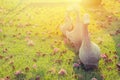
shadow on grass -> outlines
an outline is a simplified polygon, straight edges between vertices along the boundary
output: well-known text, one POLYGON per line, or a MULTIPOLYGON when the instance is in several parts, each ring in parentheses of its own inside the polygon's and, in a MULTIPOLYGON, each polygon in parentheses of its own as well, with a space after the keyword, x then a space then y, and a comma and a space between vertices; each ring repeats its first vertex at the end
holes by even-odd
POLYGON ((15 80, 26 80, 26 75, 24 74, 20 74, 16 76, 15 75, 15 80))
MULTIPOLYGON (((99 69, 96 69, 92 70, 94 69, 90 70, 85 70, 83 64, 80 64, 79 68, 74 68, 73 66, 73 69, 76 76, 77 74, 77 80, 91 80, 92 78, 96 78, 98 80, 103 80, 102 77, 101 73, 100 73, 99 69), (82 77, 80 77, 81 74, 82 77)), ((74 60, 73 63, 78 63, 79 58, 78 55, 76 55, 73 60, 74 60)))

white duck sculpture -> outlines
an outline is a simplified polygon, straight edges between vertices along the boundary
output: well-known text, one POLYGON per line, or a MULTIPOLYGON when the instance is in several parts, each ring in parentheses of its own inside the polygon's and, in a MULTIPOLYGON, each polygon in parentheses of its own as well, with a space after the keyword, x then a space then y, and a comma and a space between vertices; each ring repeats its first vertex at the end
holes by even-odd
POLYGON ((100 48, 98 47, 99 46, 94 43, 90 41, 90 38, 88 34, 88 25, 90 21, 89 16, 90 15, 86 14, 85 13, 84 18, 82 30, 82 42, 81 46, 79 50, 79 56, 80 60, 83 64, 86 70, 87 69, 95 68, 99 65, 98 64, 100 57, 100 48))
POLYGON ((72 20, 70 16, 69 15, 70 12, 68 11, 67 10, 65 20, 63 25, 60 26, 60 30, 61 30, 64 36, 66 36, 66 31, 71 31, 73 27, 72 22, 72 20))
POLYGON ((66 31, 66 35, 67 39, 69 39, 71 43, 73 43, 74 46, 76 50, 76 52, 78 52, 81 45, 82 40, 81 36, 82 36, 81 32, 82 28, 82 22, 80 20, 79 11, 76 11, 76 16, 77 14, 76 19, 76 24, 73 30, 71 31, 66 31))

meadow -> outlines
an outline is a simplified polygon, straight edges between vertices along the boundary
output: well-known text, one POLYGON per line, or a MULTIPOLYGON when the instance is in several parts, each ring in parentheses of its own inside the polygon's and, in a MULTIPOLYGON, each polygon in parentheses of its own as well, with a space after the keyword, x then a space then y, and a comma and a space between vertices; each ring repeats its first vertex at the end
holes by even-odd
MULTIPOLYGON (((89 31, 91 40, 96 43, 100 46, 102 56, 100 60, 98 69, 96 70, 90 71, 86 71, 80 67, 79 68, 73 67, 73 64, 77 62, 78 58, 77 58, 73 49, 73 48, 68 45, 67 45, 61 32, 59 26, 64 23, 64 19, 67 7, 71 5, 72 3, 61 1, 60 0, 55 2, 45 2, 37 0, 36 1, 32 0, 1 0, 0 3, 0 80, 92 80, 90 79, 95 78, 98 80, 120 80, 120 67, 116 66, 120 61, 120 6, 120 1, 118 0, 103 0, 103 5, 96 8, 89 8, 82 5, 80 5, 80 12, 81 18, 85 13, 89 13, 91 21, 90 20, 89 31), (64 76, 58 74, 61 69, 63 69, 66 71, 66 75, 62 75, 64 76), (103 57, 104 55, 108 57, 108 61, 104 60, 103 57)), ((71 15, 74 21, 75 21, 75 16, 74 12, 71 12, 70 16, 71 15)))

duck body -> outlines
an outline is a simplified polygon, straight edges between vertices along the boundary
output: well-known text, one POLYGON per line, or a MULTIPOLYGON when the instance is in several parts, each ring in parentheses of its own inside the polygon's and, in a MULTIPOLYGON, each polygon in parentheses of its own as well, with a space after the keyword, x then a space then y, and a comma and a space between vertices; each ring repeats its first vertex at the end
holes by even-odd
POLYGON ((78 26, 77 28, 77 26, 72 30, 74 31, 69 32, 71 31, 66 31, 66 37, 70 40, 71 44, 72 42, 73 44, 76 49, 76 51, 79 51, 79 49, 81 45, 82 40, 81 37, 81 27, 82 25, 78 26))
POLYGON ((100 47, 99 49, 98 44, 97 46, 94 42, 90 42, 90 45, 87 45, 84 43, 83 42, 79 51, 79 57, 82 63, 84 64, 85 68, 93 68, 98 66, 99 58, 100 60, 100 47))
POLYGON ((64 36, 66 36, 66 31, 71 31, 72 29, 72 28, 71 24, 67 23, 69 24, 64 24, 60 26, 60 30, 61 30, 64 36))

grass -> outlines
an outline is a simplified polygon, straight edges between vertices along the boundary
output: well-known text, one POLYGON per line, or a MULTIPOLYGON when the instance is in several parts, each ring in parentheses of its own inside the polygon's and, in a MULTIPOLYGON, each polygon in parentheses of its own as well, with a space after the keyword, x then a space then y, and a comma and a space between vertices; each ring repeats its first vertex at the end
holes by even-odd
MULTIPOLYGON (((116 55, 120 56, 120 47, 117 47, 117 44, 120 43, 120 34, 112 36, 109 34, 114 33, 115 33, 116 30, 120 29, 120 14, 115 13, 120 11, 120 3, 117 3, 119 2, 113 0, 109 1, 108 0, 104 0, 102 1, 106 4, 102 7, 100 7, 96 9, 87 8, 81 5, 80 12, 81 17, 86 12, 90 14, 91 16, 91 22, 89 26, 89 31, 91 35, 91 40, 99 45, 101 49, 101 54, 102 54, 106 53, 112 61, 111 63, 106 63, 102 58, 99 63, 99 68, 98 70, 90 71, 84 71, 81 67, 80 69, 74 68, 73 67, 73 63, 76 59, 76 57, 74 51, 64 43, 64 42, 61 31, 59 30, 59 26, 63 23, 64 19, 65 12, 68 5, 65 5, 57 3, 58 7, 56 4, 51 6, 52 5, 43 6, 47 4, 41 4, 39 1, 35 2, 30 0, 27 2, 26 0, 22 2, 23 1, 19 2, 18 0, 13 1, 7 0, 2 0, 4 1, 0 1, 0 29, 2 29, 2 32, 0 32, 0 56, 4 57, 0 59, 0 78, 10 77, 10 80, 35 80, 36 76, 40 76, 41 80, 78 80, 82 74, 83 80, 91 80, 91 78, 95 77, 99 80, 102 80, 101 75, 104 76, 104 80, 120 80, 120 73, 117 71, 116 64, 119 60, 119 57, 118 59, 114 59, 115 54, 112 53, 116 52, 119 53, 116 55), (65 69, 67 71, 67 75, 65 76, 59 76, 58 73, 61 68, 65 69), (33 41, 33 46, 28 46, 28 42, 26 41, 28 37, 33 41), (17 76, 16 78, 15 73, 19 70, 23 71, 23 75, 17 76), (54 55, 51 54, 53 54, 53 50, 54 48, 58 48, 60 49, 58 53, 54 55), (107 20, 108 20, 106 16, 112 16, 113 20, 110 24, 107 20), (49 73, 50 70, 54 70, 54 74, 49 73), (39 57, 37 53, 42 53, 39 57), (102 44, 98 43, 102 40, 102 44), (29 68, 28 72, 25 68, 29 68), (68 51, 64 53, 63 52, 63 51, 68 51), (61 61, 60 63, 56 61, 61 61), (118 19, 117 21, 114 19, 118 19)), ((74 12, 71 13, 71 14, 74 20, 74 12)))

